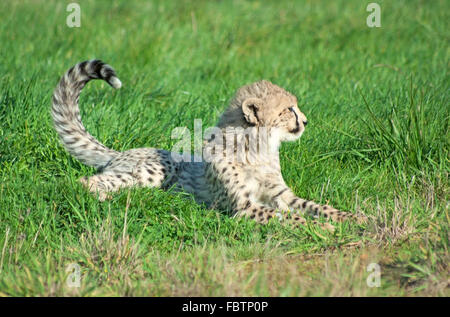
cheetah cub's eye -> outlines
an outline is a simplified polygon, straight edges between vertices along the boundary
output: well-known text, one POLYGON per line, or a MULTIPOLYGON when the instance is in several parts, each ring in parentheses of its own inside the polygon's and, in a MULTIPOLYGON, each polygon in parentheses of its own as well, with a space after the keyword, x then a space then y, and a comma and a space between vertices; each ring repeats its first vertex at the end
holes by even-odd
POLYGON ((294 112, 294 107, 290 107, 287 109, 291 112, 294 112))

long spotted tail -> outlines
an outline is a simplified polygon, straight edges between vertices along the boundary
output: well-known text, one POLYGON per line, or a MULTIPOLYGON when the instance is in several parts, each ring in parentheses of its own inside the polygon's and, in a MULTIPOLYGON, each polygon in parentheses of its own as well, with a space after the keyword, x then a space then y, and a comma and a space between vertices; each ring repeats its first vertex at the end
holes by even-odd
POLYGON ((78 103, 81 91, 88 81, 95 79, 103 79, 113 87, 117 89, 121 87, 121 83, 112 67, 99 60, 91 60, 82 62, 69 69, 61 79, 54 91, 52 102, 52 115, 55 128, 59 136, 67 151, 76 158, 85 164, 93 167, 100 168, 104 166, 113 158, 118 155, 118 152, 108 148, 88 133, 82 123, 78 103))

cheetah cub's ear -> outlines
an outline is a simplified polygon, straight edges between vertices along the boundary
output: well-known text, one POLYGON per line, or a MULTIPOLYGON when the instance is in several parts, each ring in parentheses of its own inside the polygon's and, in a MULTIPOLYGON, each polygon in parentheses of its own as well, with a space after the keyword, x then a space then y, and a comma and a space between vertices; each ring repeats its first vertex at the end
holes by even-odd
POLYGON ((256 125, 260 122, 261 118, 260 116, 262 108, 263 102, 261 99, 257 98, 247 98, 242 104, 242 110, 245 118, 247 122, 253 125, 256 125))

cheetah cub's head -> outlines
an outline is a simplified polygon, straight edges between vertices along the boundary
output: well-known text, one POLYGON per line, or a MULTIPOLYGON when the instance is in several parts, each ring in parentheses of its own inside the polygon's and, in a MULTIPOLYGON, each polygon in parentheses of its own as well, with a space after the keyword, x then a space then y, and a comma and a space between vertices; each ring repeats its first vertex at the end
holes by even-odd
POLYGON ((307 124, 307 118, 299 109, 297 103, 297 98, 282 88, 266 80, 262 80, 242 87, 237 91, 228 108, 220 118, 218 128, 224 128, 228 126, 235 127, 265 127, 269 129, 270 133, 278 142, 289 141, 295 141, 301 136, 307 124))

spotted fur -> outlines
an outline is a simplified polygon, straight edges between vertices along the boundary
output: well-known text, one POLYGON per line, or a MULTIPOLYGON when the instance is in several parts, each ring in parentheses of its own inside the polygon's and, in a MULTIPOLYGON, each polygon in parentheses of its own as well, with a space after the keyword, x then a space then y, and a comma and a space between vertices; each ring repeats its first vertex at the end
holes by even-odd
MULTIPOLYGON (((136 186, 143 187, 175 188, 192 194, 197 201, 213 208, 230 212, 236 217, 248 217, 260 223, 266 223, 272 218, 276 217, 283 221, 297 225, 305 225, 306 221, 303 215, 309 214, 316 218, 321 215, 334 221, 341 221, 351 219, 361 222, 366 220, 365 216, 341 211, 326 205, 320 205, 312 201, 297 197, 285 183, 281 173, 278 150, 283 141, 295 141, 301 136, 307 123, 305 115, 298 109, 296 97, 280 87, 264 80, 244 86, 237 91, 228 108, 220 118, 216 129, 222 134, 212 134, 205 142, 204 147, 207 159, 200 162, 179 162, 169 151, 152 148, 133 149, 123 152, 118 152, 106 147, 88 133, 82 124, 78 104, 79 95, 86 83, 92 79, 103 79, 115 88, 120 88, 121 83, 113 69, 108 65, 98 60, 92 60, 75 65, 64 75, 55 90, 53 96, 52 114, 56 131, 68 152, 85 164, 98 168, 98 173, 90 177, 81 177, 80 182, 92 192, 98 195, 100 200, 108 198, 110 194, 123 188, 136 186)), ((328 223, 322 224, 312 221, 332 231, 334 227, 328 223)))

